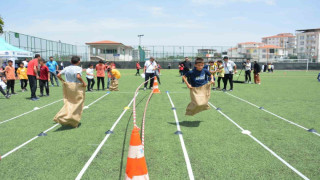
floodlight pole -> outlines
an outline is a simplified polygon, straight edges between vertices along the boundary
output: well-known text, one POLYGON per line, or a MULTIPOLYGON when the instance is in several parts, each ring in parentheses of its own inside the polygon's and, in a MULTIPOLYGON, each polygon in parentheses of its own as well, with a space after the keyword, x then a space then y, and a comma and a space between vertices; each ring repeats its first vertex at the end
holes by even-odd
POLYGON ((141 38, 145 35, 142 34, 140 35, 138 35, 139 41, 139 46, 141 46, 141 38))

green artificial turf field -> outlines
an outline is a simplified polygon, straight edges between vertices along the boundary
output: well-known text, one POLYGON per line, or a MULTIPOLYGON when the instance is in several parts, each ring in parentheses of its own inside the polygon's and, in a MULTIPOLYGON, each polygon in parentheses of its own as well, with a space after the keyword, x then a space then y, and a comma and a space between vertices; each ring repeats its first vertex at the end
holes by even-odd
MULTIPOLYGON (((149 104, 146 116, 145 143, 145 153, 150 179, 189 179, 188 170, 178 135, 173 134, 177 131, 174 114, 166 91, 168 91, 176 110, 187 152, 195 179, 302 179, 296 173, 247 135, 242 134, 240 129, 215 109, 208 110, 191 117, 184 115, 186 107, 190 100, 189 91, 178 75, 178 70, 162 70, 160 90, 162 94, 154 94, 149 104)), ((233 92, 212 91, 210 102, 245 130, 251 131, 252 135, 297 170, 310 179, 320 179, 320 136, 288 122, 258 108, 260 107, 308 129, 314 128, 320 132, 320 93, 320 84, 316 79, 317 71, 275 71, 275 73, 261 73, 261 85, 249 84, 235 84, 233 92), (237 97, 252 103, 257 107, 235 98, 237 97)), ((110 129, 132 99, 136 88, 144 81, 140 76, 134 76, 136 70, 120 70, 122 76, 119 82, 119 91, 105 95, 107 91, 97 91, 86 93, 85 106, 93 102, 104 95, 104 97, 92 104, 89 108, 84 110, 80 127, 76 129, 64 128, 59 125, 47 132, 47 136, 37 138, 4 158, 0 162, 0 179, 75 179, 103 139, 106 131, 110 129)), ((50 97, 44 97, 35 102, 28 100, 30 92, 21 92, 18 84, 16 84, 17 95, 13 96, 8 100, 0 96, 0 155, 3 155, 29 140, 54 125, 53 118, 63 105, 63 101, 56 101, 62 99, 62 87, 50 87, 50 97), (53 102, 55 103, 15 118, 17 116, 32 110, 36 107, 41 107, 53 102)), ((83 175, 82 179, 124 179, 130 136, 133 126, 132 107, 125 113, 104 145, 83 175)), ((150 90, 144 91, 140 89, 137 99, 137 122, 140 127, 144 109, 150 90)), ((240 77, 242 81, 244 72, 240 77)))

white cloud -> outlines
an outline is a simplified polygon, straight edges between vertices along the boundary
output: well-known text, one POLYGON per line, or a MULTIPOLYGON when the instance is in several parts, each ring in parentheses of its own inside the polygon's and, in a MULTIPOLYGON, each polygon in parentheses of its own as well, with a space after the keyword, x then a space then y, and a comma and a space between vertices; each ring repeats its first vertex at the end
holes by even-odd
POLYGON ((168 14, 165 13, 162 7, 144 7, 143 10, 149 13, 154 17, 168 17, 168 14))
POLYGON ((200 5, 205 5, 209 4, 214 6, 217 7, 223 6, 232 3, 263 3, 269 5, 274 5, 276 4, 275 0, 191 0, 192 3, 200 5))

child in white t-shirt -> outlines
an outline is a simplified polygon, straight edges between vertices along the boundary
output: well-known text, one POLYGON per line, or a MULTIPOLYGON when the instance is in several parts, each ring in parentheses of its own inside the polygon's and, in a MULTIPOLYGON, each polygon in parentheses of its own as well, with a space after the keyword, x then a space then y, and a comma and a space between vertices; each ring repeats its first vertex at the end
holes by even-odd
POLYGON ((91 91, 92 93, 94 85, 95 84, 95 80, 94 78, 95 78, 93 65, 91 64, 90 63, 86 71, 86 76, 88 84, 87 87, 87 91, 91 91))

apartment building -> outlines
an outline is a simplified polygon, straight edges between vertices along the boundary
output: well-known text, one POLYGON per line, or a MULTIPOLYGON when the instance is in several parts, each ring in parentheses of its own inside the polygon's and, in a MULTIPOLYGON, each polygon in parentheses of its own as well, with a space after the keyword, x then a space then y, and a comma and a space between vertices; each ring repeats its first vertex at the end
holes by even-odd
POLYGON ((319 49, 320 43, 320 28, 316 28, 318 29, 306 29, 296 30, 297 53, 298 57, 298 58, 303 59, 308 58, 306 59, 311 59, 316 62, 320 62, 320 47, 319 49))
POLYGON ((291 55, 296 55, 296 50, 295 52, 296 46, 296 37, 291 33, 281 33, 276 35, 265 37, 262 38, 262 43, 266 44, 267 45, 272 45, 283 48, 284 52, 284 54, 285 58, 286 58, 291 55))

